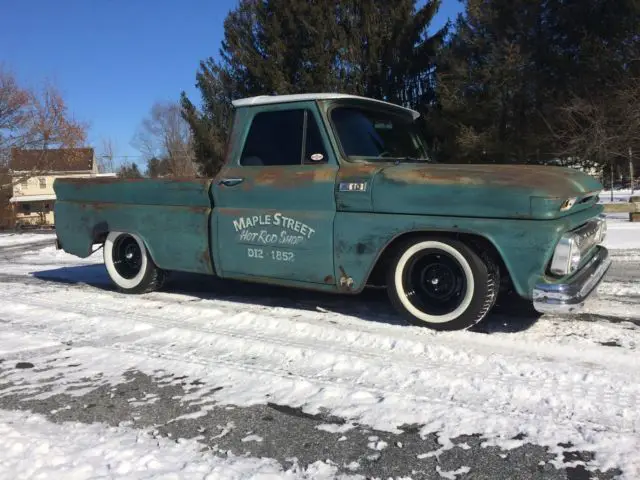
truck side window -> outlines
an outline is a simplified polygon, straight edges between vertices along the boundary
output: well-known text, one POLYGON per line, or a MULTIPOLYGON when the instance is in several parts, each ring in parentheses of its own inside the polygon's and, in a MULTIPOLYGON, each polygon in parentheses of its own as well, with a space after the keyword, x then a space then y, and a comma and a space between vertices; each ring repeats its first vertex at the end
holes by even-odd
POLYGON ((304 118, 305 113, 303 109, 267 112, 260 113, 255 116, 247 136, 240 162, 242 166, 265 166, 288 165, 301 165, 301 159, 304 118))

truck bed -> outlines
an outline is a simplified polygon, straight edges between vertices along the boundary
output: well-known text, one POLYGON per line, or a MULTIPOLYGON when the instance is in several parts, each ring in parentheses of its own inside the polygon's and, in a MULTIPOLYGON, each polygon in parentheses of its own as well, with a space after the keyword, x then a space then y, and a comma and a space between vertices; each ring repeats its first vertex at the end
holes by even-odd
POLYGON ((211 179, 137 179, 103 178, 85 179, 65 178, 56 180, 54 184, 56 199, 54 210, 56 231, 61 247, 67 252, 84 258, 91 254, 93 244, 100 243, 109 231, 124 231, 138 234, 144 241, 155 263, 162 269, 187 271, 210 274, 214 272, 210 246, 210 223, 212 204, 210 193, 211 179))

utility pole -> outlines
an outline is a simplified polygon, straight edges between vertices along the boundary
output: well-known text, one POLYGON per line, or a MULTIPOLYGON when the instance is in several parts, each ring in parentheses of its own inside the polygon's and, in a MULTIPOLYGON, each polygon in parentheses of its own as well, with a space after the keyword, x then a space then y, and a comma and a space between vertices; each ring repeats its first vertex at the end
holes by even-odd
POLYGON ((630 186, 631 194, 635 193, 634 192, 634 173, 633 162, 632 149, 633 148, 629 147, 629 164, 630 182, 630 186))
MULTIPOLYGON (((614 198, 614 193, 613 195, 614 185, 614 180, 613 161, 613 157, 610 157, 610 161, 609 159, 610 165, 610 199, 613 204, 614 198)), ((606 152, 605 150, 605 154, 606 156, 606 152)))

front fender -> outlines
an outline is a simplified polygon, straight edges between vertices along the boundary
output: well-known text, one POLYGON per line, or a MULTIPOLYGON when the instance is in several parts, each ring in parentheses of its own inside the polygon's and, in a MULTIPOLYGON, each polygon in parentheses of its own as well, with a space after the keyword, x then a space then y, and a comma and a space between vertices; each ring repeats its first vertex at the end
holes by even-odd
POLYGON ((439 232, 473 234, 482 237, 491 243, 501 257, 510 276, 516 292, 524 298, 532 298, 533 287, 544 273, 556 245, 563 233, 578 226, 597 214, 595 208, 555 220, 483 219, 479 218, 412 215, 394 215, 388 214, 339 212, 336 217, 335 230, 335 260, 336 278, 349 277, 354 281, 349 291, 356 293, 362 291, 371 272, 387 247, 399 236, 411 232, 439 232))

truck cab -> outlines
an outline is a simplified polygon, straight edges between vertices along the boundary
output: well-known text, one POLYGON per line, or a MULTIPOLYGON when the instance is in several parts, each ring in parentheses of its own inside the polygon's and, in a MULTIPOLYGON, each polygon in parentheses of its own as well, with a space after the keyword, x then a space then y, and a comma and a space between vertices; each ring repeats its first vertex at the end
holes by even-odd
POLYGON ((174 270, 211 274, 219 277, 355 295, 371 284, 385 287, 394 306, 412 323, 440 330, 467 329, 484 318, 493 307, 500 291, 508 288, 543 312, 577 312, 605 275, 611 263, 603 242, 607 227, 597 201, 602 184, 580 171, 548 166, 440 164, 430 158, 417 121, 419 114, 411 109, 377 100, 342 94, 307 94, 256 97, 234 101, 233 124, 224 165, 214 179, 101 179, 56 181, 56 225, 59 247, 82 258, 90 255, 94 244, 103 245, 105 266, 115 284, 122 292, 141 293, 160 288, 166 272, 174 270))

